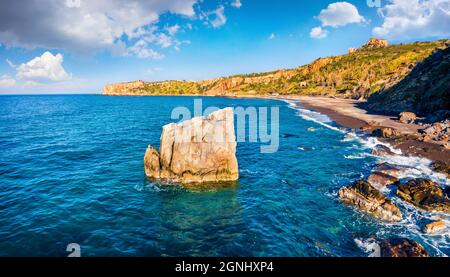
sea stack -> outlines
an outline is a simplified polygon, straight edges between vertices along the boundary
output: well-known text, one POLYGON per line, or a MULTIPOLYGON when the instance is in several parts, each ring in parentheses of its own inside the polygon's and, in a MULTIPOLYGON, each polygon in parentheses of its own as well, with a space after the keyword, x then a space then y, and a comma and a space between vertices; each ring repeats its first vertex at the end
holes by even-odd
POLYGON ((152 179, 185 184, 235 181, 239 178, 238 165, 236 154, 236 140, 234 128, 234 112, 232 108, 227 108, 217 111, 205 117, 196 117, 178 124, 169 124, 163 127, 161 138, 160 154, 154 147, 149 146, 144 158, 144 164, 146 176, 152 179))

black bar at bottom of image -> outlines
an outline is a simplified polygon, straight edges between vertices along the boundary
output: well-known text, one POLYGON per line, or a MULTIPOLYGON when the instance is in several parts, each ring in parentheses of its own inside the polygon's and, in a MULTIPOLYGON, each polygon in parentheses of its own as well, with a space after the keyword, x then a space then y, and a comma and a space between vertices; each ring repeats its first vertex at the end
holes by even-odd
POLYGON ((232 273, 249 273, 269 275, 280 273, 288 273, 292 272, 303 273, 353 273, 357 274, 366 273, 374 274, 381 273, 400 274, 413 273, 418 274, 422 273, 429 274, 436 272, 450 272, 450 260, 446 258, 0 258, 0 273, 36 273, 40 272, 68 274, 109 272, 122 274, 139 273, 161 273, 206 275, 232 273))

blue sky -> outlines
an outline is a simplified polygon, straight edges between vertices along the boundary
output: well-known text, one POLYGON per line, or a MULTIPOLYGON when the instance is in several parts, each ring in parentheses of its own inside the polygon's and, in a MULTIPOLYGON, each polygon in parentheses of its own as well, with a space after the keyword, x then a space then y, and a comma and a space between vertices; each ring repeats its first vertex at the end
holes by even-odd
POLYGON ((387 38, 392 43, 432 40, 450 37, 450 0, 387 0, 383 1, 367 0, 330 1, 326 0, 297 1, 241 0, 134 0, 130 1, 110 0, 89 1, 83 0, 30 0, 22 1, 4 0, 0 5, 0 93, 100 93, 104 84, 139 79, 154 81, 171 79, 198 80, 243 73, 259 72, 300 66, 320 57, 346 53, 349 47, 359 47, 371 37, 387 38))

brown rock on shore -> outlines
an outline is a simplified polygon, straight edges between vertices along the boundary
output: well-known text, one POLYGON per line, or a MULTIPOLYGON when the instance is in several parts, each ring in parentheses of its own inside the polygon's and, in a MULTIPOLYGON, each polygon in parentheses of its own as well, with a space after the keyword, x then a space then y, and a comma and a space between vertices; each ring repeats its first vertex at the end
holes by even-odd
POLYGON ((445 229, 446 227, 446 225, 444 221, 440 220, 439 221, 435 221, 425 225, 424 230, 425 233, 429 234, 433 234, 441 231, 445 229))
POLYGON ((368 181, 360 180, 347 187, 342 188, 339 192, 339 196, 341 200, 345 203, 358 207, 359 209, 385 221, 399 221, 402 219, 402 215, 398 207, 389 200, 380 192, 372 186, 368 181))
POLYGON ((238 163, 236 157, 236 139, 234 129, 234 113, 232 108, 227 108, 215 112, 206 117, 197 117, 179 124, 170 124, 163 127, 163 131, 161 137, 161 144, 160 155, 153 147, 149 147, 144 158, 145 169, 146 175, 150 178, 182 183, 186 184, 193 183, 202 183, 235 181, 239 178, 238 167, 238 163))
POLYGON ((417 118, 417 117, 414 113, 410 112, 401 112, 399 116, 399 121, 405 124, 410 124, 414 123, 417 118))
POLYGON ((373 186, 377 188, 382 188, 391 185, 395 184, 400 181, 399 180, 399 179, 393 176, 380 172, 373 172, 368 178, 368 182, 373 186))
POLYGON ((440 161, 436 161, 431 164, 431 169, 437 172, 443 173, 447 175, 447 178, 450 178, 450 164, 440 161))
POLYGON ((397 166, 387 163, 383 163, 378 165, 374 168, 374 171, 379 172, 392 176, 399 178, 401 174, 401 173, 404 169, 401 168, 397 166))
POLYGON ((415 206, 428 211, 439 211, 447 213, 450 213, 450 200, 439 185, 431 180, 423 179, 414 179, 404 184, 400 185, 396 193, 400 198, 414 205, 415 206))
POLYGON ((381 156, 392 155, 394 154, 389 147, 382 145, 376 145, 372 151, 371 154, 377 156, 381 156))
POLYGON ((387 127, 380 127, 382 128, 375 129, 372 133, 373 136, 384 138, 393 138, 398 137, 401 135, 398 131, 393 128, 387 127))
POLYGON ((385 240, 380 243, 380 247, 381 257, 429 257, 429 255, 422 245, 421 245, 415 241, 407 239, 401 238, 397 238, 395 239, 385 240))

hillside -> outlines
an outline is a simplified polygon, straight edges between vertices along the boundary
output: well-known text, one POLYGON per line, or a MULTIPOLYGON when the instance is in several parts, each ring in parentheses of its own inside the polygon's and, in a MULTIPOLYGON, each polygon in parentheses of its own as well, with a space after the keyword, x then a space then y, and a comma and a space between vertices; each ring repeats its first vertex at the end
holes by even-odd
POLYGON ((412 111, 420 115, 433 114, 435 120, 445 119, 450 117, 450 47, 445 49, 438 50, 433 54, 422 62, 417 65, 409 75, 400 82, 389 89, 373 95, 369 99, 368 107, 373 110, 388 113, 398 113, 404 111, 412 111))
POLYGON ((349 54, 318 59, 312 63, 297 68, 264 73, 239 75, 195 82, 191 81, 176 81, 148 82, 140 81, 108 85, 104 89, 104 95, 206 95, 229 96, 258 95, 269 95, 275 93, 283 95, 292 95, 329 96, 358 99, 367 98, 375 93, 389 89, 407 76, 417 64, 427 58, 437 49, 444 49, 448 42, 444 40, 429 42, 421 42, 388 46, 385 40, 371 39, 367 44, 358 49, 349 49, 349 54))

